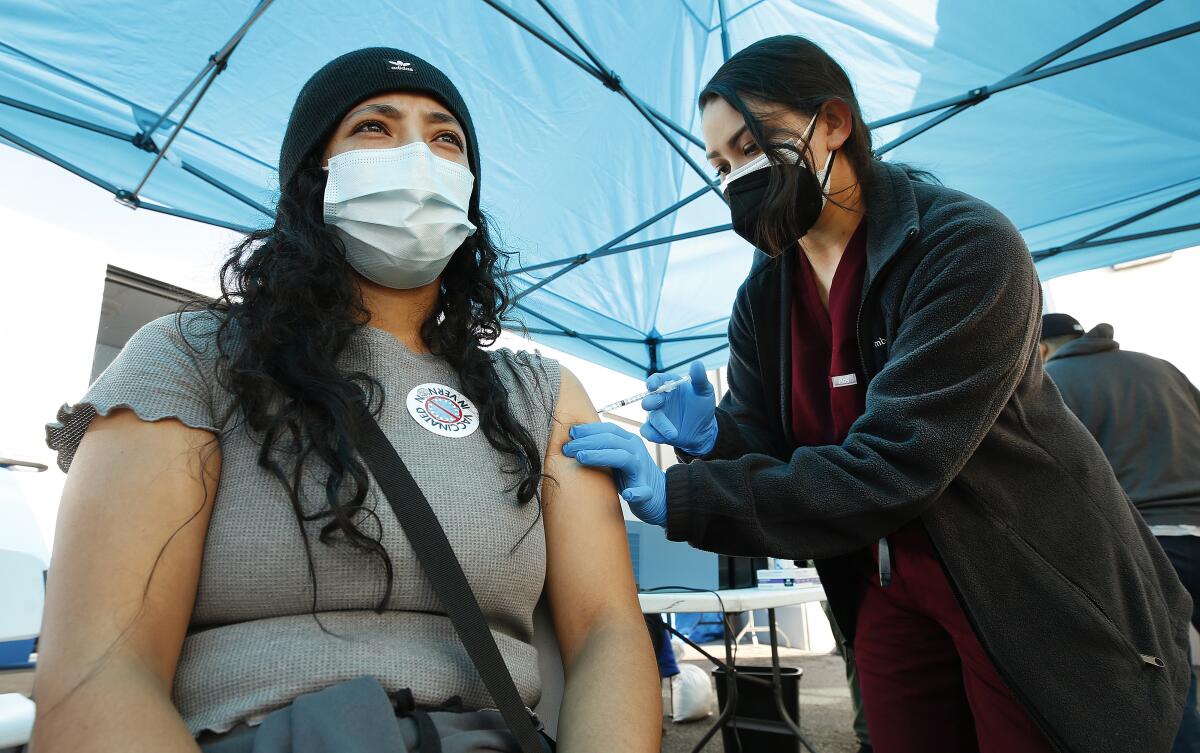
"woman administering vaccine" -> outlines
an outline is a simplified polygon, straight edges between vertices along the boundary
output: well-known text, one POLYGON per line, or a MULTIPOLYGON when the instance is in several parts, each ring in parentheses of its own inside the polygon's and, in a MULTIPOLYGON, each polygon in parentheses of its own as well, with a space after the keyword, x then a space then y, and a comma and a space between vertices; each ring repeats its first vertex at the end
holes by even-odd
MULTIPOLYGON (((662 473, 638 437, 606 423, 575 426, 564 452, 584 465, 612 468, 623 496, 642 520, 665 527, 669 538, 727 554, 817 560, 830 602, 855 651, 871 739, 880 753, 1167 751, 1181 719, 1190 670, 1186 649, 1190 603, 1167 561, 1123 495, 1098 447, 1068 412, 1037 358, 1041 289, 1022 236, 1003 215, 977 199, 937 184, 916 171, 876 160, 854 91, 844 70, 818 46, 796 36, 759 41, 726 61, 699 96, 705 143, 729 203, 734 229, 759 249, 730 318, 729 392, 717 408, 702 365, 693 363, 690 383, 646 399, 648 440, 675 445, 683 462, 662 473)), ((658 374, 647 382, 651 390, 678 377, 658 374)))

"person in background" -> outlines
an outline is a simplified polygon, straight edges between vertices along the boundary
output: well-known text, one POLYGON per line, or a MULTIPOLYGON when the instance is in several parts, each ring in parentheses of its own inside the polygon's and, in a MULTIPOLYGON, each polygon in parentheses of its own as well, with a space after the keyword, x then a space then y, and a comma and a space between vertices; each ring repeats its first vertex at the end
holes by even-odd
POLYGON ((873 753, 874 749, 872 745, 862 699, 861 689, 855 664, 853 649, 851 642, 847 640, 837 621, 833 610, 828 601, 822 601, 821 606, 829 622, 838 655, 843 659, 853 715, 852 728, 859 747, 857 753, 873 753))
MULTIPOLYGON (((1067 314, 1053 313, 1043 316, 1040 350, 1046 371, 1061 392, 1064 402, 1097 440, 1123 488, 1163 548, 1193 600, 1192 625, 1200 628, 1200 392, 1177 367, 1166 361, 1149 355, 1120 349, 1112 325, 1101 323, 1086 333, 1078 321, 1067 314)), ((1196 708, 1196 684, 1194 679, 1188 697, 1188 706, 1173 751, 1200 751, 1200 715, 1196 708)))

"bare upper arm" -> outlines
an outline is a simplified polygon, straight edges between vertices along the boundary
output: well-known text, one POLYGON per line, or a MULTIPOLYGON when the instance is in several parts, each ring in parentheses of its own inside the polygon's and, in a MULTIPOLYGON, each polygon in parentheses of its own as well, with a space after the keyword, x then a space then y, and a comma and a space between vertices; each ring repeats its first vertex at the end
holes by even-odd
POLYGON ((220 471, 220 450, 212 433, 188 427, 172 418, 148 423, 126 409, 94 419, 75 456, 63 491, 50 570, 35 689, 40 713, 65 701, 85 680, 113 665, 134 666, 151 673, 169 692, 194 602, 204 543, 220 471))
POLYGON ((547 590, 550 608, 565 663, 568 669, 587 632, 602 619, 631 619, 641 621, 623 517, 615 484, 608 472, 585 467, 560 452, 572 425, 599 421, 586 392, 574 374, 563 367, 559 397, 544 469, 554 480, 545 482, 543 495, 547 550, 547 590))

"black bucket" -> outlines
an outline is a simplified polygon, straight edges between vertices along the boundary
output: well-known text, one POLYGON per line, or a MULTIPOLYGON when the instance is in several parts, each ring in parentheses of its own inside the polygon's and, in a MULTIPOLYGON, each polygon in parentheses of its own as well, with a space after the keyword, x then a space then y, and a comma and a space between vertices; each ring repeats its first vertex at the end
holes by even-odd
MULTIPOLYGON (((736 710, 722 729, 722 740, 725 753, 799 753, 800 743, 780 715, 774 696, 771 667, 737 665, 735 669, 737 692, 736 710)), ((783 705, 792 720, 799 725, 799 685, 803 672, 800 668, 780 667, 783 705)), ((718 667, 713 670, 718 696, 720 712, 724 712, 727 702, 727 677, 723 668, 718 667)))

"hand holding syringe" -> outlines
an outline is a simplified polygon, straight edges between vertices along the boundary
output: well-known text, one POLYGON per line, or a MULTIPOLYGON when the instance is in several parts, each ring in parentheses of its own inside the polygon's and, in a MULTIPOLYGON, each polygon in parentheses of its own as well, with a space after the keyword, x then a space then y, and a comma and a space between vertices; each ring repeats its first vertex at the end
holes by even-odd
POLYGON ((647 381, 648 391, 601 408, 599 412, 603 413, 642 400, 642 407, 648 412, 647 421, 640 429, 641 436, 654 443, 669 444, 695 456, 707 455, 715 445, 717 429, 715 417, 715 393, 702 363, 698 361, 692 364, 688 375, 680 377, 668 374, 656 374, 647 381))
POLYGON ((672 391, 683 384, 687 384, 691 382, 691 377, 686 375, 685 376, 669 381, 655 389, 642 392, 632 396, 597 409, 597 412, 603 414, 640 401, 651 395, 664 394, 672 391))

